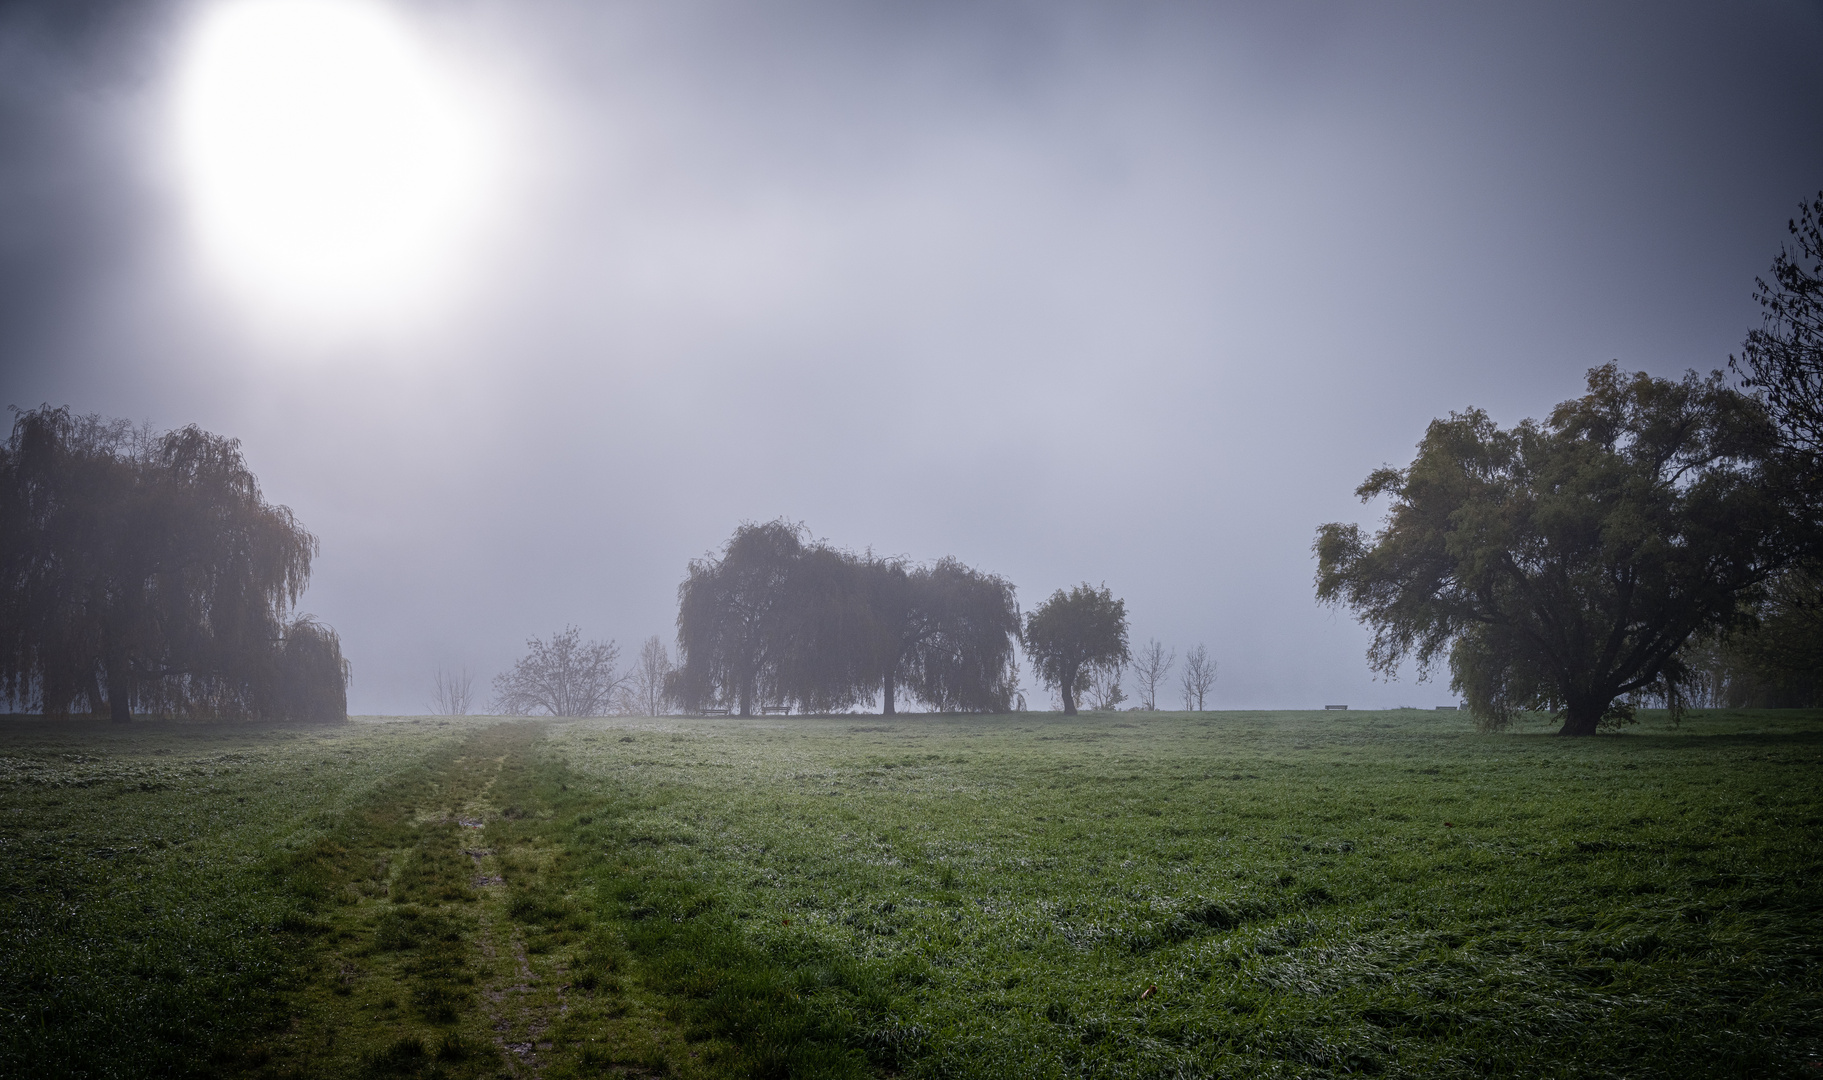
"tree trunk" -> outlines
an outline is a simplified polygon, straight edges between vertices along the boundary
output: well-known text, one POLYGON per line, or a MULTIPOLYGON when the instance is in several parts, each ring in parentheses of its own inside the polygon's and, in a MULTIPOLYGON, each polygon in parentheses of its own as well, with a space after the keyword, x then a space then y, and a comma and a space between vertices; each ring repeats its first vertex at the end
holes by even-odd
POLYGON ((885 674, 883 682, 883 716, 895 716, 894 694, 895 690, 895 670, 889 669, 885 674))
POLYGON ((1591 696, 1571 699, 1567 704, 1564 722, 1558 733, 1562 736, 1586 736, 1595 734, 1599 720, 1607 708, 1608 701, 1591 696))
POLYGON ((117 666, 110 663, 107 679, 107 696, 111 721, 118 723, 126 723, 131 721, 130 694, 127 685, 128 681, 124 674, 116 674, 117 666))
POLYGON ((1071 671, 1068 678, 1063 679, 1061 685, 1061 691, 1064 715, 1069 716, 1077 715, 1077 709, 1073 692, 1073 687, 1075 672, 1071 671))
POLYGON ((738 715, 742 717, 750 717, 752 713, 753 688, 749 683, 741 686, 738 696, 738 715))

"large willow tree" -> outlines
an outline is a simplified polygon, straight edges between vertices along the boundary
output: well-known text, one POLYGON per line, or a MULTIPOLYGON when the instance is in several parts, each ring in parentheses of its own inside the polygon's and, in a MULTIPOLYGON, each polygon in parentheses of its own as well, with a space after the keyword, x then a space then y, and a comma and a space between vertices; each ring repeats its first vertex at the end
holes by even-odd
POLYGON ((720 706, 750 717, 757 707, 783 699, 781 668, 787 641, 786 581, 806 546, 802 527, 782 521, 741 526, 719 554, 692 561, 679 588, 678 643, 681 664, 672 676, 671 693, 687 711, 720 706))
POLYGON ((47 407, 19 414, 0 454, 0 696, 55 716, 88 710, 125 722, 134 711, 195 716, 336 719, 346 716, 346 667, 335 632, 309 618, 290 617, 308 579, 317 543, 285 507, 266 503, 235 442, 192 427, 161 434, 47 407))
POLYGON ((878 636, 876 662, 883 699, 883 715, 895 715, 897 694, 902 691, 936 710, 946 712, 1009 712, 1015 690, 1012 665, 1021 624, 1013 586, 1001 577, 975 570, 948 556, 931 565, 909 567, 897 561, 872 561, 867 569, 874 584, 872 609, 878 636))
POLYGON ((1376 470, 1356 492, 1365 501, 1384 495, 1392 500, 1384 528, 1370 538, 1353 524, 1324 524, 1316 539, 1318 599, 1352 609, 1375 632, 1368 656, 1374 669, 1391 676, 1409 659, 1423 675, 1447 655, 1455 686, 1484 726, 1502 727, 1518 709, 1540 709, 1563 715, 1562 735, 1591 735, 1621 696, 1644 690, 1674 702, 1691 675, 1682 653, 1688 641, 1741 626, 1766 583, 1794 558, 1805 524, 1777 449, 1777 434, 1761 403, 1723 385, 1719 374, 1673 381, 1622 372, 1612 364, 1590 371, 1586 395, 1559 405, 1544 423, 1529 420, 1504 431, 1477 409, 1432 422, 1409 468, 1376 470))

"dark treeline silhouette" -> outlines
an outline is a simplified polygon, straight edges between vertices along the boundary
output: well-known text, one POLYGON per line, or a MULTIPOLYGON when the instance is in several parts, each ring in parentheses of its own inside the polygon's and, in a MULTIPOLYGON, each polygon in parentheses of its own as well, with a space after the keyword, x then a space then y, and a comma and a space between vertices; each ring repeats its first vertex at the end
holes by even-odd
POLYGON ((679 668, 669 676, 670 695, 686 709, 726 708, 746 716, 760 709, 790 706, 806 712, 832 712, 881 698, 884 713, 893 714, 902 700, 913 699, 940 711, 1004 712, 1010 710, 1015 687, 1014 650, 1020 627, 1014 588, 1003 579, 946 558, 927 566, 843 551, 809 538, 804 526, 781 521, 741 525, 719 555, 692 561, 679 591, 679 668))
POLYGON ((192 427, 163 433, 47 407, 17 414, 9 439, 0 448, 0 694, 17 706, 56 715, 93 711, 124 722, 135 712, 202 717, 238 717, 319 721, 345 718, 348 668, 333 630, 293 610, 307 583, 317 543, 285 507, 266 503, 235 442, 192 427))

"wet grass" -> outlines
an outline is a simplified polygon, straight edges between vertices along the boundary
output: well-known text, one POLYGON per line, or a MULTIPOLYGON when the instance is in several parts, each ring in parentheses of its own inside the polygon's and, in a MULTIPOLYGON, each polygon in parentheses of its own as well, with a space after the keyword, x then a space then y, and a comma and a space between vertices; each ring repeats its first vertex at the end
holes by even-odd
POLYGON ((332 731, 0 723, 0 1072, 7 1075, 514 1076, 1529 1076, 1812 1075, 1823 1060, 1822 713, 1698 714, 1673 731, 1654 715, 1623 735, 1570 743, 1540 733, 1477 736, 1461 718, 1412 712, 898 718, 352 724, 332 731))

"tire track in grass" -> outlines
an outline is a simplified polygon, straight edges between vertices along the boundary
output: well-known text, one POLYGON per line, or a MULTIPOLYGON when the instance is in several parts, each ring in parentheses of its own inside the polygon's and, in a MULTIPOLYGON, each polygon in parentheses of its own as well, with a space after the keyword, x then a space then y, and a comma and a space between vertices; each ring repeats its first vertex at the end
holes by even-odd
POLYGON ((293 1027, 256 1075, 279 1077, 436 1077, 445 1080, 568 1080, 573 1077, 858 1077, 884 1063, 866 1049, 860 1021, 882 1010, 875 994, 838 957, 775 957, 752 944, 710 891, 688 880, 650 879, 619 861, 592 824, 618 821, 627 808, 577 776, 542 743, 547 724, 523 721, 485 729, 396 782, 286 866, 314 944, 293 1002, 293 1027))
POLYGON ((283 861, 278 870, 301 903, 293 923, 312 944, 298 964, 303 976, 291 996, 292 1025, 253 1075, 280 1077, 433 1077, 454 1080, 486 1077, 543 1078, 551 1059, 549 1029, 566 1008, 562 978, 567 956, 528 946, 528 928, 518 917, 508 877, 551 861, 556 853, 533 832, 523 836, 511 826, 536 815, 501 799, 500 780, 518 769, 542 734, 542 724, 513 722, 479 731, 455 748, 393 778, 369 804, 345 816, 322 838, 283 861))
POLYGON ((652 876, 640 861, 627 858, 637 839, 629 834, 637 807, 576 772, 547 744, 501 780, 519 801, 508 807, 498 831, 543 854, 503 864, 511 915, 526 932, 528 952, 567 951, 567 998, 551 1014, 552 1075, 844 1078, 897 1073, 917 1053, 891 1037, 896 1030, 883 984, 863 966, 805 941, 780 954, 753 941, 734 917, 733 908, 704 881, 670 874, 652 876))

